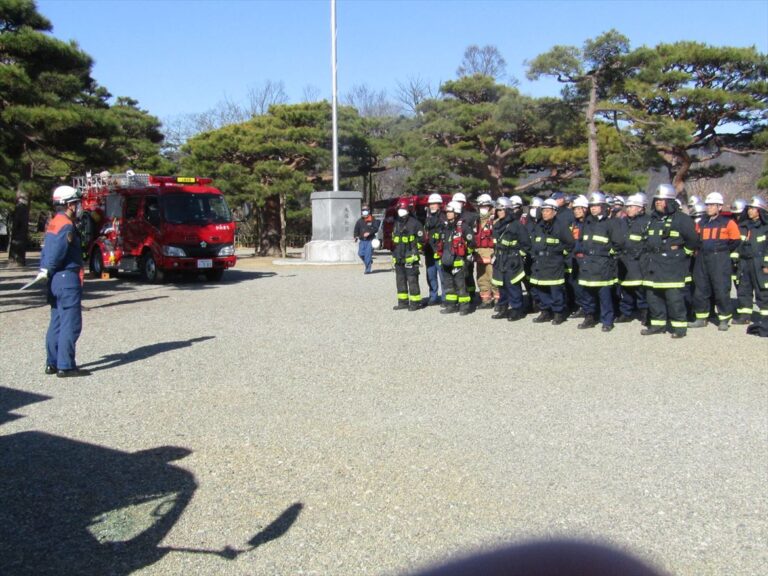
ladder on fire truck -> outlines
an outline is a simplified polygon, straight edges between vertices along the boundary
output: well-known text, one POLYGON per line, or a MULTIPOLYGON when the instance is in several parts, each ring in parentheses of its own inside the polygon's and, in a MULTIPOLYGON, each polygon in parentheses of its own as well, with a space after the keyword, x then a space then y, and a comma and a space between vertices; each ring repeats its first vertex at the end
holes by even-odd
POLYGON ((150 179, 150 175, 146 173, 136 173, 131 170, 129 170, 124 173, 112 174, 106 171, 94 175, 89 171, 83 176, 77 176, 73 178, 73 186, 84 195, 89 192, 98 191, 104 193, 126 188, 145 187, 149 185, 150 179))

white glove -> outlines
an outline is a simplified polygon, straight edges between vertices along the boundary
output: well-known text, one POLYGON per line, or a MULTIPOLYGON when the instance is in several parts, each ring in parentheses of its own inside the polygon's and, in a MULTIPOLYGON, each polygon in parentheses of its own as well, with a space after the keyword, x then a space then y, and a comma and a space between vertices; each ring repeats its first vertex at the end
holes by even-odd
POLYGON ((39 272, 35 278, 35 282, 39 281, 43 279, 47 279, 48 277, 48 270, 46 269, 40 269, 40 271, 39 272))

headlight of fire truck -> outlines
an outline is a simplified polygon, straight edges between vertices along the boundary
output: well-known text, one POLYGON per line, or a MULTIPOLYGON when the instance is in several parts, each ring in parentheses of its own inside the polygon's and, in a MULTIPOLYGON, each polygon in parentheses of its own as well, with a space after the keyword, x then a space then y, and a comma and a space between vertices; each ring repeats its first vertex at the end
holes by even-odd
POLYGON ((235 249, 233 244, 223 246, 219 251, 218 254, 219 257, 233 256, 235 253, 235 249))
POLYGON ((184 250, 181 248, 173 246, 163 246, 162 250, 163 256, 174 257, 179 257, 183 258, 187 256, 184 250))

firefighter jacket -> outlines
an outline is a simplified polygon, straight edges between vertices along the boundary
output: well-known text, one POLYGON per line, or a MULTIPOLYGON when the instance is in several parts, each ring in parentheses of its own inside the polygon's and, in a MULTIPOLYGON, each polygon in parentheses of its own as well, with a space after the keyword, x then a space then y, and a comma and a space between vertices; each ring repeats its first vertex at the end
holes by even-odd
POLYGON ((586 287, 599 287, 610 286, 618 282, 618 270, 615 255, 621 244, 621 233, 617 221, 601 215, 597 217, 590 215, 585 218, 582 230, 581 243, 584 257, 580 265, 579 284, 586 287))
POLYGON ((446 220, 442 228, 440 242, 441 251, 440 253, 441 263, 444 267, 461 268, 467 261, 467 257, 471 254, 474 247, 474 232, 472 226, 468 224, 458 216, 452 221, 446 220))
POLYGON ((768 274, 762 270, 768 267, 768 214, 761 210, 758 220, 748 220, 742 223, 741 230, 742 242, 738 249, 740 270, 753 269, 761 290, 768 290, 768 274))
POLYGON ((524 255, 531 250, 530 236, 525 226, 512 214, 507 214, 504 219, 495 221, 493 231, 493 238, 495 247, 493 265, 494 277, 499 273, 509 272, 511 277, 510 283, 514 284, 522 280, 525 274, 524 265, 524 255))
POLYGON ((424 248, 424 252, 429 262, 430 257, 433 261, 439 260, 439 246, 442 227, 444 226, 445 222, 444 214, 439 210, 434 214, 428 212, 426 218, 424 226, 426 236, 426 240, 424 248))
POLYGON ((353 233, 354 238, 371 241, 375 236, 379 228, 379 222, 370 215, 366 217, 362 217, 356 222, 353 233), (370 235, 363 237, 366 232, 370 235))
POLYGON ((404 218, 397 218, 395 221, 392 236, 393 245, 392 256, 394 264, 407 266, 418 265, 422 246, 424 232, 422 226, 415 217, 409 215, 404 218))
POLYGON ((628 217, 616 220, 619 225, 621 240, 620 238, 621 247, 619 251, 619 285, 630 287, 642 286, 643 280, 643 265, 642 261, 645 256, 645 242, 646 230, 650 221, 650 217, 644 213, 633 218, 628 217))
POLYGON ((486 217, 480 216, 476 222, 475 235, 476 252, 480 261, 486 264, 490 263, 493 255, 494 239, 493 231, 494 227, 494 217, 489 213, 486 217))
POLYGON ((676 202, 667 200, 667 209, 663 214, 654 210, 650 215, 645 244, 646 257, 644 261, 645 265, 643 272, 643 286, 660 289, 677 288, 684 288, 687 276, 689 275, 691 255, 700 246, 692 218, 678 210, 676 202))
POLYGON ((68 278, 77 279, 77 284, 81 282, 80 275, 83 265, 82 249, 80 235, 72 220, 64 212, 58 212, 48 225, 44 239, 44 246, 41 253, 40 268, 48 271, 48 277, 52 279, 55 274, 66 271, 75 273, 67 275, 68 278))
POLYGON ((732 219, 721 215, 712 218, 706 217, 701 220, 697 226, 697 230, 701 242, 700 247, 700 253, 707 254, 726 253, 730 254, 737 251, 741 240, 741 235, 737 223, 732 219))
POLYGON ((568 254, 574 244, 572 232, 564 222, 556 217, 550 221, 541 220, 535 224, 531 238, 531 255, 533 260, 530 281, 534 285, 546 286, 561 285, 565 283, 565 265, 568 254))

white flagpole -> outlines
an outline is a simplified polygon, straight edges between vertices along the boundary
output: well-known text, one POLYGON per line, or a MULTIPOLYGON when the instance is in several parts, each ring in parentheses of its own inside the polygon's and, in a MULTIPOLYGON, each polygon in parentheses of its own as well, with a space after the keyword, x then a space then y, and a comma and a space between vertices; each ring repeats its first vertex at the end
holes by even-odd
POLYGON ((337 56, 336 41, 337 37, 336 32, 336 0, 331 0, 331 24, 332 68, 332 151, 333 173, 333 192, 339 191, 338 154, 338 135, 337 104, 338 99, 337 92, 337 56))

